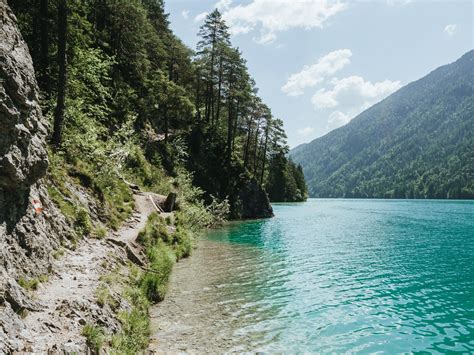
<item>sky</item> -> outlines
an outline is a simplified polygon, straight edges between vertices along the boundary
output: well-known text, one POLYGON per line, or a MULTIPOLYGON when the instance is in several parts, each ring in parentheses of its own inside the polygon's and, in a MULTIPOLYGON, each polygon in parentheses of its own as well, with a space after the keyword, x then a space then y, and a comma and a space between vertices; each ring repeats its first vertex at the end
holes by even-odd
POLYGON ((344 0, 167 0, 165 4, 173 31, 193 50, 198 40, 197 33, 207 13, 218 7, 230 28, 232 44, 241 50, 259 90, 259 94, 272 111, 274 116, 283 119, 290 147, 311 141, 348 122, 362 111, 383 99, 403 86, 424 76, 439 66, 453 62, 473 47, 474 0, 368 0, 364 1, 344 0))

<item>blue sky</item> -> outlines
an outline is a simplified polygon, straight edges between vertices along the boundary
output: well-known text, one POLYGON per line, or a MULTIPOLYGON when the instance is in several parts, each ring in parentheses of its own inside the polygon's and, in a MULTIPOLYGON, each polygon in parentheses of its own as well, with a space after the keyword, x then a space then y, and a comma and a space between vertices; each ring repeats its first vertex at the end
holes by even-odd
POLYGON ((259 89, 259 94, 271 109, 275 117, 283 119, 290 147, 313 140, 348 122, 361 111, 384 98, 402 86, 427 74, 438 66, 452 62, 474 47, 473 39, 474 1, 389 0, 367 1, 329 0, 227 0, 213 1, 191 0, 166 0, 166 9, 170 14, 171 28, 189 47, 194 48, 198 39, 196 34, 206 13, 216 7, 220 9, 231 28, 233 45, 241 49, 259 89))

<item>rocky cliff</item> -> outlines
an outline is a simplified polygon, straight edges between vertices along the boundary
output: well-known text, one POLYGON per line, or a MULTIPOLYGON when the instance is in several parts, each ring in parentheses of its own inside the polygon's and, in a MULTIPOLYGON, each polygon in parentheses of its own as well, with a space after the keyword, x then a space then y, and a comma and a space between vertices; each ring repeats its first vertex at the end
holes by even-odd
POLYGON ((60 247, 61 239, 71 235, 70 230, 63 217, 49 199, 43 181, 48 165, 46 142, 48 131, 48 125, 42 115, 39 103, 39 92, 29 51, 18 29, 15 17, 4 0, 0 0, 0 183, 0 352, 10 350, 9 343, 13 337, 13 333, 18 332, 21 321, 20 314, 37 307, 34 301, 30 299, 17 282, 21 279, 28 279, 47 274, 51 266, 53 251, 60 247), (43 209, 36 211, 33 205, 34 200, 43 209))

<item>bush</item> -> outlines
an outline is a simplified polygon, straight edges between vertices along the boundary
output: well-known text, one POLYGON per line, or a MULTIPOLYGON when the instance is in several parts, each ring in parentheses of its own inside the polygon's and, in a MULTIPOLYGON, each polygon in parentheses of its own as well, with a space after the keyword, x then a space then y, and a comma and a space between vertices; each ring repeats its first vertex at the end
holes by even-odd
POLYGON ((177 260, 187 257, 191 254, 192 248, 192 240, 189 232, 184 229, 180 227, 177 227, 176 232, 172 235, 173 241, 173 249, 176 256, 177 260))
POLYGON ((22 277, 20 277, 18 281, 18 284, 26 290, 36 290, 40 283, 39 279, 35 278, 26 279, 22 277))
POLYGON ((102 328, 101 328, 89 324, 85 325, 81 332, 81 336, 82 335, 86 338, 86 342, 88 346, 93 352, 98 354, 99 353, 104 341, 104 332, 102 328))
POLYGON ((139 243, 148 248, 156 244, 160 240, 166 243, 170 243, 170 238, 162 217, 155 212, 154 212, 149 215, 145 228, 139 232, 137 239, 139 243))
POLYGON ((138 308, 134 308, 129 312, 124 311, 119 314, 119 320, 121 321, 122 327, 120 332, 112 337, 112 345, 113 349, 118 351, 118 353, 125 354, 137 354, 142 352, 147 347, 150 334, 150 321, 147 313, 138 308))
POLYGON ((109 288, 105 285, 100 285, 96 292, 96 294, 97 304, 102 307, 106 306, 104 305, 109 305, 112 310, 114 310, 118 308, 119 304, 118 302, 112 295, 109 288))
POLYGON ((78 208, 76 215, 74 226, 75 229, 79 236, 86 236, 90 234, 92 229, 92 226, 90 218, 88 213, 86 209, 82 208, 78 208))
POLYGON ((148 250, 147 254, 150 264, 151 271, 147 271, 143 276, 140 282, 142 288, 148 299, 153 302, 158 302, 164 299, 167 290, 169 278, 171 273, 175 257, 173 253, 170 250, 163 242, 160 241, 148 250))
POLYGON ((103 227, 97 227, 96 229, 95 227, 94 234, 93 232, 95 238, 99 239, 103 239, 105 238, 107 234, 107 230, 103 227))

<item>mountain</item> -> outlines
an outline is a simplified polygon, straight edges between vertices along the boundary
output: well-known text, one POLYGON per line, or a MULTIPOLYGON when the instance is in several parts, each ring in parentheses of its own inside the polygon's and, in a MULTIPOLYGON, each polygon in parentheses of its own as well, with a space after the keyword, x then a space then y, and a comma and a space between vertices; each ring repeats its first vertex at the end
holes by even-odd
POLYGON ((438 68, 426 76, 405 86, 379 103, 364 111, 347 124, 311 142, 294 148, 290 153, 293 161, 302 165, 311 197, 394 198, 438 198, 461 199, 474 198, 474 147, 473 143, 474 103, 473 85, 474 81, 474 49, 455 62, 438 68))

